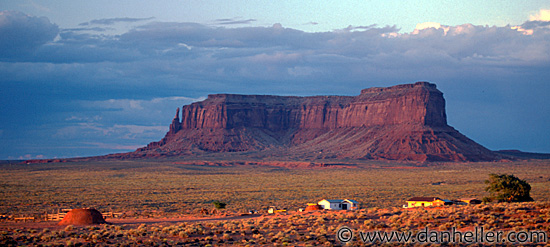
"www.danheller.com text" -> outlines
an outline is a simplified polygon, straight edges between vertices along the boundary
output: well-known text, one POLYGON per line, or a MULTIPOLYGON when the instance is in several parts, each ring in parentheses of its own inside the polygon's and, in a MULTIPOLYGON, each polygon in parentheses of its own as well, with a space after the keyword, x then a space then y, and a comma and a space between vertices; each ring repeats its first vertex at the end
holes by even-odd
POLYGON ((346 243, 354 241, 361 241, 367 243, 385 243, 389 242, 412 243, 492 243, 546 243, 548 240, 547 232, 534 230, 528 231, 513 231, 487 230, 482 227, 476 227, 470 231, 459 231, 454 227, 448 231, 433 231, 426 227, 426 228, 416 231, 405 231, 401 232, 397 231, 357 231, 345 226, 338 229, 336 235, 336 239, 342 243, 346 243))

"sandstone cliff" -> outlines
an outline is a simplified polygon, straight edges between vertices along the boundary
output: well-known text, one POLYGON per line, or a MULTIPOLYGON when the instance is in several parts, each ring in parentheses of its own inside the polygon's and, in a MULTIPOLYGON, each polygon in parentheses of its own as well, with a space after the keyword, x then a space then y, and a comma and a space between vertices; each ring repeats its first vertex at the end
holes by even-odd
POLYGON ((371 88, 362 90, 359 96, 322 96, 302 97, 222 94, 210 95, 206 100, 183 106, 181 110, 181 122, 179 107, 167 134, 161 141, 152 143, 128 155, 134 157, 165 155, 195 155, 207 152, 253 152, 257 155, 283 155, 300 159, 316 159, 339 158, 432 161, 470 161, 497 160, 499 156, 461 134, 453 128, 447 125, 443 94, 432 84, 426 81, 384 88, 371 88))

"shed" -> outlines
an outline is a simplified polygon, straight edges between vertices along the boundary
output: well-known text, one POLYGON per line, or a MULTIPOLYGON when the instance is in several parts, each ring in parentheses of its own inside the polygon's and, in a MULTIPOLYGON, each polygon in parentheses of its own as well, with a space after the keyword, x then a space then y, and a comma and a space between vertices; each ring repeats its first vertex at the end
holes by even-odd
POLYGON ((325 209, 332 210, 356 210, 359 208, 359 204, 357 201, 349 199, 324 199, 320 201, 319 200, 318 204, 325 209))

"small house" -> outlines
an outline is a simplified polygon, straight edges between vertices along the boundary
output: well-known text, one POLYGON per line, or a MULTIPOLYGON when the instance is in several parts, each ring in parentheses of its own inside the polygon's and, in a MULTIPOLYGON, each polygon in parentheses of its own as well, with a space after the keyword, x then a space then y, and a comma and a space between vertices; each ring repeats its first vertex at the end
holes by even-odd
POLYGON ((437 197, 413 197, 406 201, 407 205, 406 206, 405 204, 406 208, 419 207, 440 206, 446 205, 450 205, 453 203, 452 202, 448 200, 444 200, 437 197))
POLYGON ((349 199, 342 199, 344 200, 339 199, 327 200, 329 199, 324 199, 318 202, 319 203, 317 204, 324 208, 322 209, 331 210, 356 210, 359 208, 359 204, 357 201, 349 199))

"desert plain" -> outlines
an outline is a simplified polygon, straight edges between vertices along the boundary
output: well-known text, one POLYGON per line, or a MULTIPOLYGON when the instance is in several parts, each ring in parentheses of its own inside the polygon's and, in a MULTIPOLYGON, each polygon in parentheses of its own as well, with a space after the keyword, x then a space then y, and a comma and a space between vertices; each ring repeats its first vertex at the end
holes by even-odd
MULTIPOLYGON (((268 160, 244 161, 234 158, 217 156, 198 160, 175 158, 140 160, 94 160, 57 163, 2 163, 0 171, 0 214, 6 217, 0 224, 0 241, 5 245, 53 245, 76 246, 121 244, 126 245, 270 245, 327 246, 344 244, 336 238, 336 231, 343 225, 357 230, 418 231, 427 228, 437 231, 453 228, 466 230, 482 226, 486 229, 501 230, 537 230, 550 232, 550 173, 548 160, 525 160, 490 162, 429 162, 318 160, 314 162, 272 161, 268 160), (458 205, 421 209, 403 209, 406 199, 418 196, 432 196, 450 200, 465 198, 482 198, 487 195, 485 181, 492 172, 512 174, 529 182, 534 203, 494 203, 475 205, 458 205), (45 221, 45 215, 72 208, 94 208, 103 213, 114 213, 117 217, 107 217, 108 225, 78 226, 58 226, 56 221, 45 221), (359 211, 333 211, 297 212, 309 203, 315 203, 323 199, 353 199, 360 203, 359 211), (274 214, 266 213, 270 205, 287 211, 274 214), (226 203, 226 208, 214 210, 214 201, 226 203), (35 219, 17 222, 12 219, 30 217, 35 219)), ((356 239, 351 243, 359 245, 377 245, 356 239)))

